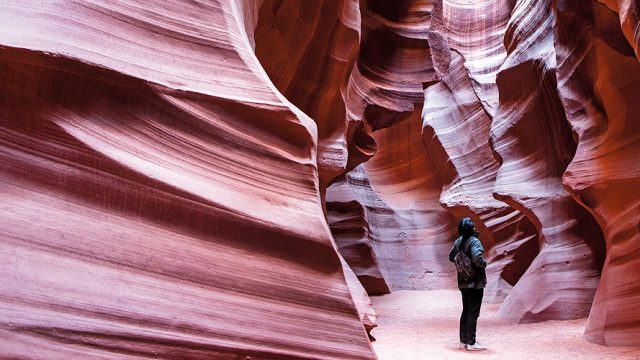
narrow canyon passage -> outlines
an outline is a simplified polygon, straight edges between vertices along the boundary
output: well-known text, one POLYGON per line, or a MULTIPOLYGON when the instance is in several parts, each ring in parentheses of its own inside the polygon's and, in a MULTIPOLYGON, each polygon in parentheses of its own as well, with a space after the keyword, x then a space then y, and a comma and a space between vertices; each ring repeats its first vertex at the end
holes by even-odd
MULTIPOLYGON (((638 9, 629 1, 573 1, 493 0, 480 2, 460 0, 347 1, 303 3, 293 0, 270 0, 262 5, 255 30, 256 56, 282 94, 311 117, 318 126, 318 163, 321 194, 329 227, 339 252, 369 295, 376 296, 371 309, 359 295, 357 301, 378 324, 373 333, 388 337, 372 346, 382 359, 398 350, 398 359, 421 358, 422 350, 441 348, 441 342, 424 342, 424 347, 411 345, 420 336, 407 330, 421 328, 418 317, 404 323, 403 316, 423 316, 427 322, 435 319, 428 309, 441 310, 450 321, 429 329, 456 325, 457 308, 438 308, 439 296, 412 308, 410 298, 430 289, 445 297, 456 287, 454 270, 447 257, 459 218, 471 217, 478 228, 488 262, 485 300, 493 329, 509 338, 509 332, 531 331, 549 347, 542 357, 581 355, 584 347, 599 356, 633 355, 634 350, 616 351, 590 344, 623 346, 639 345, 638 286, 611 275, 638 268, 639 199, 637 191, 640 167, 622 158, 637 156, 640 140, 640 111, 632 93, 640 91, 640 68, 636 54, 638 9), (571 346, 558 353, 564 341, 571 346)), ((527 338, 518 338, 521 356, 527 357, 527 338)), ((509 343, 495 342, 499 349, 509 348, 509 343)), ((494 353, 500 358, 514 358, 506 353, 494 353)))
POLYGON ((45 1, 0 0, 0 359, 255 360, 288 359, 376 360, 445 359, 640 359, 640 12, 638 0, 49 0, 45 1), (489 265, 478 338, 490 348, 475 355, 456 349, 460 297, 456 289, 456 270, 447 257, 460 219, 466 216, 474 221, 489 265))

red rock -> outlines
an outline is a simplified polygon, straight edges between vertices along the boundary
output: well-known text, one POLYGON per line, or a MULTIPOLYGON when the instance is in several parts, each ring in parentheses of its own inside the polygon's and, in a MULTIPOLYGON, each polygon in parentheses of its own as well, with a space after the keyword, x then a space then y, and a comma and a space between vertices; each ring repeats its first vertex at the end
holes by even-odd
POLYGON ((365 333, 377 324, 367 292, 455 287, 453 268, 446 257, 460 216, 473 217, 489 258, 487 300, 503 303, 498 315, 519 322, 589 317, 586 338, 605 345, 638 345, 640 288, 634 272, 640 267, 639 180, 640 44, 637 0, 496 0, 480 2, 449 0, 357 1, 228 0, 206 3, 89 1, 0 3, 0 192, 0 250, 2 258, 0 357, 95 358, 145 357, 220 358, 375 358, 365 333))
POLYGON ((0 181, 2 185, 1 232, 2 272, 2 329, 0 357, 87 358, 155 357, 200 359, 245 357, 374 358, 358 312, 345 273, 325 220, 319 194, 316 160, 316 129, 312 120, 289 103, 272 85, 252 52, 236 2, 172 5, 169 1, 146 5, 95 1, 2 4, 1 63, 0 181))
MULTIPOLYGON (((597 0, 619 14, 618 17, 624 35, 628 42, 633 48, 638 58, 640 59, 640 32, 637 30, 640 23, 640 6, 637 1, 629 0, 597 0)), ((606 27, 608 31, 615 30, 610 27, 606 27)))
POLYGON ((347 166, 348 158, 357 156, 347 150, 347 146, 354 143, 354 137, 368 136, 347 119, 345 106, 347 82, 357 57, 360 43, 360 12, 358 1, 348 0, 324 0, 320 1, 267 1, 260 8, 260 15, 255 30, 255 45, 256 55, 273 82, 284 96, 308 115, 316 122, 318 130, 318 163, 320 170, 321 189, 323 189, 336 177, 344 173, 347 166))
POLYGON ((637 42, 632 42, 624 23, 629 20, 632 2, 622 2, 623 32, 618 27, 618 16, 603 5, 574 2, 559 2, 557 16, 559 25, 556 35, 559 87, 565 111, 578 143, 575 156, 563 176, 563 182, 570 190, 575 199, 592 213, 603 231, 606 242, 606 259, 586 330, 587 340, 608 345, 638 345, 638 335, 640 331, 640 315, 637 309, 640 292, 634 269, 639 269, 640 231, 638 224, 638 209, 640 168, 636 160, 640 151, 640 136, 638 124, 640 105, 636 99, 640 89, 640 67, 632 47, 637 50, 637 42))
POLYGON ((375 295, 388 294, 390 290, 386 280, 380 268, 378 257, 372 246, 367 216, 367 211, 359 201, 357 196, 344 177, 336 182, 327 190, 327 219, 334 239, 339 248, 340 253, 345 259, 352 269, 368 294, 375 295))
POLYGON ((378 150, 375 156, 363 166, 371 191, 371 195, 365 195, 372 219, 370 225, 375 240, 374 245, 381 257, 390 279, 392 289, 421 289, 446 288, 455 286, 453 273, 454 269, 448 259, 451 238, 455 238, 455 220, 439 205, 438 200, 443 184, 422 141, 421 128, 420 107, 405 121, 375 132, 374 137, 378 145, 378 150))
MULTIPOLYGON (((441 209, 436 209, 431 213, 424 209, 411 208, 388 204, 384 199, 387 194, 383 192, 378 192, 372 188, 364 168, 358 167, 347 174, 345 180, 331 186, 327 193, 328 207, 333 207, 337 204, 359 204, 364 210, 361 221, 368 223, 366 236, 360 240, 363 246, 371 247, 375 255, 373 261, 368 261, 367 274, 374 274, 378 282, 383 280, 391 290, 454 287, 453 269, 447 258, 450 245, 448 241, 451 237, 448 232, 451 228, 440 228, 444 233, 438 233, 434 227, 441 221, 448 219, 448 214, 441 209)), ((332 223, 332 230, 337 243, 344 241, 340 235, 343 228, 332 223)), ((380 283, 369 293, 376 293, 384 289, 380 283)), ((353 225, 347 229, 353 231, 353 225)))
POLYGON ((474 219, 491 265, 486 269, 489 280, 486 296, 489 301, 501 302, 530 264, 537 251, 535 229, 522 213, 493 197, 495 182, 500 164, 494 157, 489 139, 489 131, 498 103, 495 76, 506 54, 501 43, 510 11, 507 2, 487 2, 477 6, 465 6, 460 3, 445 1, 433 11, 432 33, 451 49, 448 55, 435 58, 435 68, 441 80, 426 88, 423 113, 424 127, 423 131, 424 141, 444 182, 444 186, 439 202, 458 219, 468 216, 474 219), (484 17, 485 21, 468 26, 468 19, 484 17))
POLYGON ((584 317, 588 315, 598 282, 603 256, 602 235, 592 216, 574 201, 562 185, 562 174, 574 155, 575 145, 556 87, 556 55, 553 43, 553 27, 546 25, 554 22, 552 4, 545 2, 519 1, 514 8, 505 38, 507 57, 496 79, 501 100, 492 124, 491 134, 494 151, 501 157, 501 165, 495 185, 496 196, 525 214, 538 230, 540 252, 505 300, 498 315, 521 322, 555 319, 568 319, 584 317))

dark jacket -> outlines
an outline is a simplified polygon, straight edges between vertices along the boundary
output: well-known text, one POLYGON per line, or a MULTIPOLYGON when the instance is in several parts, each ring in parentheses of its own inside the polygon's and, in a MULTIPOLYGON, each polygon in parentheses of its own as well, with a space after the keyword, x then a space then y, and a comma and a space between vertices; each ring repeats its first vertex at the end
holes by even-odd
MULTIPOLYGON (((458 285, 459 289, 470 288, 480 289, 485 287, 487 282, 485 269, 487 265, 486 261, 483 257, 484 249, 479 239, 475 236, 471 236, 465 240, 464 247, 469 246, 469 250, 467 253, 471 258, 473 263, 476 268, 477 272, 476 278, 469 282, 465 281, 461 277, 458 273, 458 285)), ((454 243, 449 255, 449 260, 454 263, 454 258, 462 242, 463 238, 459 237, 454 243)))

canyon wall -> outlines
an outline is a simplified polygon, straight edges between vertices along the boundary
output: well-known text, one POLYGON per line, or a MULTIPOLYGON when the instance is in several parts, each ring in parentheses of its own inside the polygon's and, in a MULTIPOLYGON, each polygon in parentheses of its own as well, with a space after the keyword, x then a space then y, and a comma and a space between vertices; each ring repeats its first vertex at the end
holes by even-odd
POLYGON ((96 1, 2 2, 0 33, 0 178, 2 199, 0 225, 3 282, 0 286, 0 358, 180 358, 185 359, 238 358, 374 358, 363 324, 374 321, 366 308, 360 314, 356 305, 366 305, 366 292, 342 264, 325 219, 320 198, 317 155, 318 131, 312 119, 279 94, 256 58, 244 21, 251 25, 252 8, 238 2, 190 2, 178 6, 172 1, 118 2, 96 1))
POLYGON ((638 344, 640 316, 637 305, 640 298, 640 287, 637 282, 635 272, 640 266, 640 167, 635 159, 640 152, 640 105, 637 100, 640 89, 640 65, 637 60, 638 40, 638 7, 631 1, 618 1, 619 16, 604 5, 598 4, 592 6, 576 1, 561 1, 556 8, 555 42, 557 50, 558 88, 564 111, 578 141, 575 156, 562 177, 563 183, 575 200, 593 215, 603 232, 606 243, 606 258, 586 329, 587 339, 599 343, 613 345, 638 344), (631 26, 635 27, 635 37, 628 31, 631 26), (622 31, 614 31, 622 21, 622 31))
MULTIPOLYGON (((487 300, 502 303, 500 316, 518 322, 589 317, 588 340, 611 345, 637 344, 638 319, 621 314, 632 312, 639 292, 633 284, 622 285, 622 272, 637 268, 637 220, 636 167, 632 162, 640 121, 632 93, 640 90, 637 79, 638 11, 633 1, 554 1, 498 0, 481 2, 441 0, 387 2, 357 1, 360 13, 359 50, 347 80, 341 80, 341 99, 347 111, 331 118, 334 124, 355 123, 365 131, 355 139, 344 135, 349 161, 336 181, 329 180, 326 207, 350 205, 350 225, 344 222, 332 227, 335 234, 359 230, 358 243, 366 249, 366 269, 393 289, 451 287, 446 281, 422 280, 426 274, 450 275, 451 267, 443 259, 455 234, 455 221, 469 215, 476 222, 490 261, 487 300), (357 139, 366 144, 365 151, 350 151, 357 139), (417 122, 416 113, 421 113, 421 130, 417 122), (366 160, 363 166, 352 170, 357 163, 366 160), (420 131, 423 141, 415 141, 420 131)), ((289 78, 300 88, 310 89, 315 81, 327 82, 333 70, 317 76, 319 55, 314 52, 314 61, 288 64, 298 72, 317 75, 289 78)), ((306 38, 304 49, 317 49, 318 38, 329 36, 323 31, 314 38, 306 38)), ((258 53, 270 76, 277 79, 283 71, 271 71, 258 53)), ((324 91, 316 91, 317 98, 325 98, 324 91)), ((293 1, 280 1, 280 9, 293 1)), ((297 47, 292 37, 288 49, 297 47)))
POLYGON ((640 151, 640 82, 638 8, 634 1, 558 0, 410 0, 394 1, 372 0, 222 0, 186 3, 85 1, 1 2, 0 47, 0 250, 4 280, 0 285, 0 357, 93 358, 290 358, 375 358, 366 336, 377 318, 366 294, 383 294, 397 289, 455 288, 453 268, 447 258, 459 218, 468 215, 476 222, 489 262, 487 300, 502 303, 499 316, 517 322, 589 317, 586 339, 606 345, 640 345, 640 278, 640 167, 635 160, 640 151))

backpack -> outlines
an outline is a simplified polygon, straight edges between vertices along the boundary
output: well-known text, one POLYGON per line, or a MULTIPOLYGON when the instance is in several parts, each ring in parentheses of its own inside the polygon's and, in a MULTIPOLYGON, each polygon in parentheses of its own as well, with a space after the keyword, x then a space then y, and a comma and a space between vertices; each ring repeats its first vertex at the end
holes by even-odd
POLYGON ((458 273, 461 278, 465 281, 470 281, 475 279, 477 273, 471 258, 467 253, 469 249, 469 242, 471 237, 466 239, 462 239, 454 258, 454 263, 458 273))

